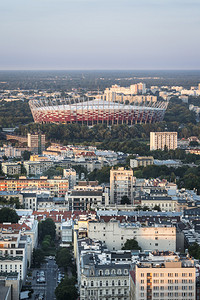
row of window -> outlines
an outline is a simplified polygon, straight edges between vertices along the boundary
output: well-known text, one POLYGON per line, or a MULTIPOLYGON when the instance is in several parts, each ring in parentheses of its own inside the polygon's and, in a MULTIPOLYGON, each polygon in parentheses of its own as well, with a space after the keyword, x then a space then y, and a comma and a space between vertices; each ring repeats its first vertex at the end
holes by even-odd
MULTIPOLYGON (((173 297, 181 297, 179 296, 186 297, 190 297, 194 296, 194 293, 190 292, 189 293, 185 292, 181 293, 176 292, 174 293, 171 292, 166 294, 164 293, 153 293, 153 297, 166 297, 164 296, 173 297)), ((145 296, 144 293, 140 293, 140 296, 143 297, 145 296)), ((147 296, 148 298, 148 295, 147 296)))
MULTIPOLYGON (((113 285, 111 286, 115 286, 119 285, 118 286, 122 285, 127 286, 127 280, 122 281, 120 280, 112 280, 110 283, 107 279, 105 282, 101 281, 99 281, 99 285, 100 287, 103 286, 108 286, 113 285)), ((91 283, 88 282, 88 286, 89 286, 93 287, 94 285, 94 281, 89 282, 91 283)), ((84 282, 84 286, 86 286, 86 282, 84 282)), ((98 282, 96 282, 96 286, 98 286, 98 282)))
POLYGON ((141 273, 141 277, 145 277, 145 275, 152 277, 152 276, 155 277, 166 277, 164 276, 173 277, 181 277, 179 276, 185 277, 189 277, 187 276, 192 277, 193 275, 193 273, 166 273, 168 274, 164 273, 141 273))
POLYGON ((99 270, 98 274, 100 275, 98 276, 111 275, 109 274, 113 275, 117 274, 118 275, 124 274, 127 275, 128 273, 128 269, 120 270, 122 269, 116 269, 118 270, 112 269, 111 271, 108 269, 106 269, 105 272, 103 270, 99 270))

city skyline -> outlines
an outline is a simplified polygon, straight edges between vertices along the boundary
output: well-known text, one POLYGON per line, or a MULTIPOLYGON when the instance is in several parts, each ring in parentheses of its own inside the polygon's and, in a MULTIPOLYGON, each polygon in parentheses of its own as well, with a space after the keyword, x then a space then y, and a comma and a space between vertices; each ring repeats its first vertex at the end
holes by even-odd
POLYGON ((191 1, 169 0, 163 2, 156 0, 149 1, 145 0, 140 1, 120 0, 115 1, 83 0, 58 0, 28 1, 22 0, 18 2, 11 0, 0 3, 1 13, 1 35, 0 70, 66 70, 95 70, 99 69, 104 70, 110 69, 121 70, 151 70, 174 69, 185 70, 200 69, 199 49, 200 43, 198 36, 200 21, 199 13, 200 3, 195 0, 191 1))

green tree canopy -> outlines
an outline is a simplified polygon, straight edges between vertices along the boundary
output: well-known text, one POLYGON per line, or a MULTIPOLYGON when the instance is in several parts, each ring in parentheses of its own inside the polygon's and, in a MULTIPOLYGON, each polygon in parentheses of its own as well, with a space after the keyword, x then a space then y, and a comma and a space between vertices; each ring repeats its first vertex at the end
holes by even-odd
POLYGON ((13 223, 17 223, 19 219, 19 217, 14 209, 13 209, 6 207, 2 207, 4 208, 0 209, 0 223, 7 222, 13 223))
POLYGON ((44 260, 44 253, 42 249, 33 249, 33 254, 32 258, 33 258, 32 260, 34 267, 40 267, 41 264, 44 260))
POLYGON ((46 220, 40 222, 39 225, 39 239, 42 240, 44 239, 44 237, 49 235, 53 241, 55 239, 56 229, 55 223, 54 222, 51 218, 47 218, 46 220))
POLYGON ((125 243, 123 247, 122 246, 122 250, 141 250, 141 248, 138 244, 138 242, 134 239, 128 239, 125 243))
POLYGON ((123 196, 122 196, 121 200, 121 204, 131 204, 130 199, 125 195, 123 196))
POLYGON ((59 267, 64 267, 66 271, 69 266, 72 266, 72 256, 70 252, 70 249, 64 247, 60 247, 57 251, 56 256, 56 263, 57 263, 59 267))
POLYGON ((65 277, 57 287, 55 291, 56 299, 59 300, 64 300, 68 299, 73 300, 77 300, 78 295, 76 285, 75 287, 76 281, 74 277, 73 277, 69 279, 68 277, 65 277))

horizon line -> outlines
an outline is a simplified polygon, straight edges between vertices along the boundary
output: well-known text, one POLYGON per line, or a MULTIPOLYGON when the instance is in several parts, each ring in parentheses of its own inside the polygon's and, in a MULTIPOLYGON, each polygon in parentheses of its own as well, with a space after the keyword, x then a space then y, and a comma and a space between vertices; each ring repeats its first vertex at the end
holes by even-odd
POLYGON ((0 72, 9 71, 200 71, 200 67, 199 69, 179 69, 180 68, 174 69, 166 68, 156 69, 152 69, 146 68, 148 69, 143 68, 139 69, 110 69, 112 68, 106 69, 91 68, 87 69, 88 68, 84 69, 79 68, 71 69, 44 69, 46 68, 42 69, 37 68, 35 69, 0 69, 0 72))

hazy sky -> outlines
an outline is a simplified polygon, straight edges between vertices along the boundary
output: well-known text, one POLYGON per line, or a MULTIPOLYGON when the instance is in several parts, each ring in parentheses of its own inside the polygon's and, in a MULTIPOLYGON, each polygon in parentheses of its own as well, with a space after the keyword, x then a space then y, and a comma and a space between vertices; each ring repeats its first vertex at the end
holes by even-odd
POLYGON ((0 70, 11 69, 200 69, 200 0, 97 0, 1 0, 0 5, 0 70))

